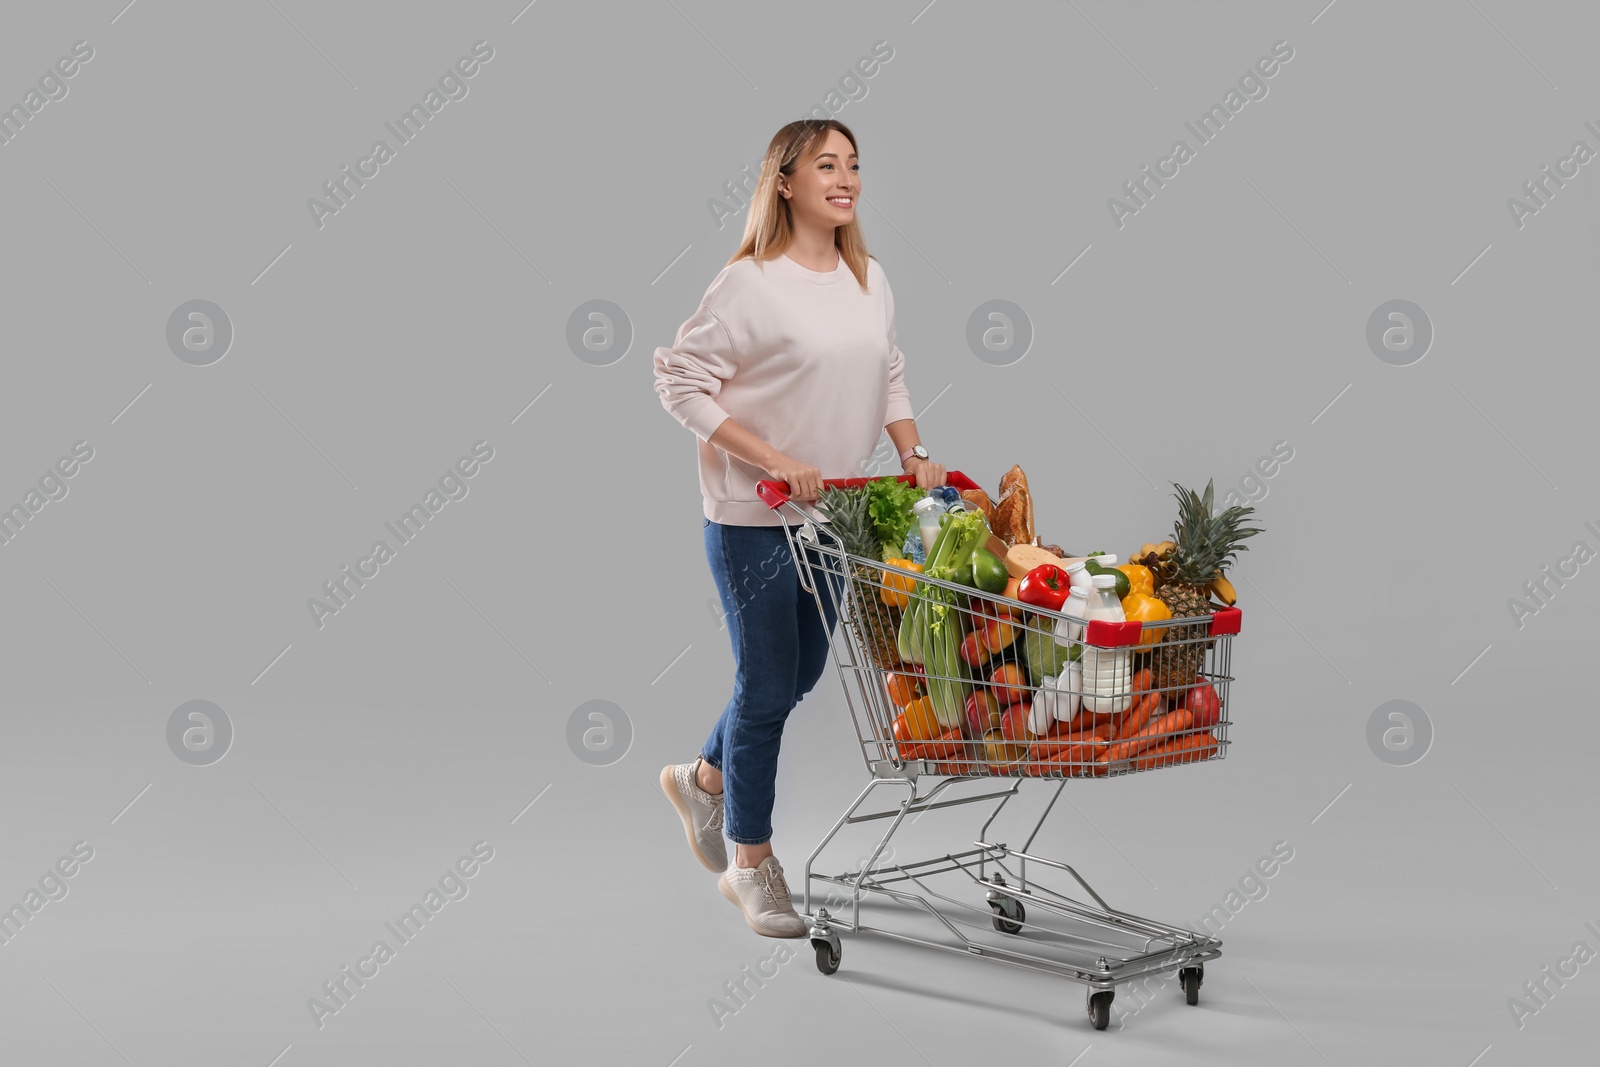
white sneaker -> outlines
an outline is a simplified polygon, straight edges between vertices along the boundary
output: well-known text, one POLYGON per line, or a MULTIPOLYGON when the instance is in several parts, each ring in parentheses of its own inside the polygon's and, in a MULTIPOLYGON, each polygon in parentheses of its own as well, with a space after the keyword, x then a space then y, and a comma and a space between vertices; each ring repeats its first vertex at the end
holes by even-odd
POLYGON ((749 927, 759 935, 778 938, 806 937, 808 926, 794 909, 781 866, 774 856, 766 856, 756 868, 728 867, 719 878, 718 888, 726 898, 740 908, 749 927))
POLYGON ((722 871, 728 863, 724 826, 724 795, 709 793, 698 786, 696 776, 703 756, 691 763, 666 766, 660 774, 661 788, 680 815, 691 850, 698 861, 709 870, 722 871))

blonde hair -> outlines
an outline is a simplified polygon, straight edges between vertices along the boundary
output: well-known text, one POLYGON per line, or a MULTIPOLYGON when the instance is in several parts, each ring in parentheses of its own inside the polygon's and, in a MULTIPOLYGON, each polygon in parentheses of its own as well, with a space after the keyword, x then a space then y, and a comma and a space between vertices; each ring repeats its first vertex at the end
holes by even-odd
MULTIPOLYGON (((750 256, 760 263, 782 254, 791 242, 793 234, 791 205, 777 191, 777 175, 791 176, 799 160, 810 158, 821 146, 830 130, 837 130, 849 140, 853 151, 857 149, 855 138, 847 126, 833 119, 804 118, 783 125, 771 140, 762 163, 757 186, 751 198, 742 240, 729 264, 750 256)), ((868 291, 866 278, 868 254, 857 216, 835 230, 835 246, 864 291, 868 291)))

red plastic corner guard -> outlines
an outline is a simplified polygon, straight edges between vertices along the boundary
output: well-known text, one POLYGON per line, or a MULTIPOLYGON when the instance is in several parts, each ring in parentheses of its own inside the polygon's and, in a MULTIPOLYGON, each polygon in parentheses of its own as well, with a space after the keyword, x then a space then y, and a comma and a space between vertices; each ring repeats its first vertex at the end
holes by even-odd
POLYGON ((1088 621, 1084 639, 1088 644, 1101 647, 1121 647, 1132 646, 1138 642, 1142 627, 1138 621, 1116 622, 1106 620, 1097 619, 1088 621))
MULTIPOLYGON (((758 496, 774 511, 790 500, 788 482, 766 479, 757 483, 758 496)), ((946 482, 958 490, 978 489, 980 487, 959 471, 947 471, 946 482)), ((859 478, 825 479, 823 485, 830 488, 857 488, 877 479, 859 478)), ((901 474, 895 480, 905 483, 914 483, 915 475, 901 474)))
POLYGON ((1242 611, 1236 607, 1227 607, 1212 613, 1209 631, 1209 636, 1234 635, 1241 633, 1242 621, 1242 611))
MULTIPOLYGON (((1113 648, 1133 646, 1139 642, 1142 626, 1137 620, 1119 623, 1105 620, 1089 620, 1084 639, 1090 645, 1113 648)), ((1208 636, 1236 635, 1242 631, 1242 611, 1236 607, 1226 607, 1211 614, 1208 631, 1208 636)))

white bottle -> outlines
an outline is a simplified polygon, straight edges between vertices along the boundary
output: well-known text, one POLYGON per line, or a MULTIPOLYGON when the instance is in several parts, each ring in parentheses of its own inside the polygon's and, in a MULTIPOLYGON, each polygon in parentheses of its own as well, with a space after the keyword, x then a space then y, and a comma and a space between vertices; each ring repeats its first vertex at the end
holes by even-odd
POLYGON ((1081 667, 1079 661, 1071 661, 1065 665, 1061 674, 1051 680, 1054 691, 1050 707, 1055 719, 1069 723, 1078 716, 1081 700, 1081 667))
POLYGON ((1087 571, 1083 561, 1066 564, 1065 570, 1068 576, 1071 590, 1076 591, 1082 589, 1086 594, 1092 587, 1091 576, 1087 571))
POLYGON ((914 503, 912 509, 920 533, 925 559, 932 556, 934 545, 940 531, 940 517, 944 510, 944 501, 938 496, 931 493, 914 503))
POLYGON ((1040 681, 1040 685, 1030 709, 1028 728, 1031 733, 1036 736, 1042 735, 1048 731, 1053 720, 1061 717, 1056 706, 1057 695, 1056 690, 1057 679, 1053 676, 1043 676, 1040 681))
MULTIPOLYGON (((1083 709, 1096 714, 1124 712, 1131 702, 1131 652, 1127 647, 1103 648, 1086 644, 1081 655, 1083 699, 1083 709)), ((1089 598, 1086 619, 1124 622, 1125 617, 1115 591, 1116 580, 1114 575, 1100 574, 1093 577, 1094 595, 1089 598)))
MULTIPOLYGON (((1087 595, 1091 590, 1087 585, 1080 587, 1074 583, 1061 610, 1064 615, 1081 620, 1086 620, 1089 600, 1087 595)), ((1066 618, 1057 621, 1053 638, 1057 644, 1068 647, 1082 638, 1083 624, 1066 618)))

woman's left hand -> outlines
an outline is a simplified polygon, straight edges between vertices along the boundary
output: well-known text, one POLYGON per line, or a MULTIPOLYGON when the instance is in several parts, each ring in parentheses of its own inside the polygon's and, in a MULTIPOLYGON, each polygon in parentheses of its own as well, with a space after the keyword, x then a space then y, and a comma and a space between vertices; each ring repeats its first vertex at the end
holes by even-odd
POLYGON ((946 469, 943 465, 914 457, 905 464, 904 469, 906 473, 915 475, 917 488, 928 489, 946 484, 946 469))

